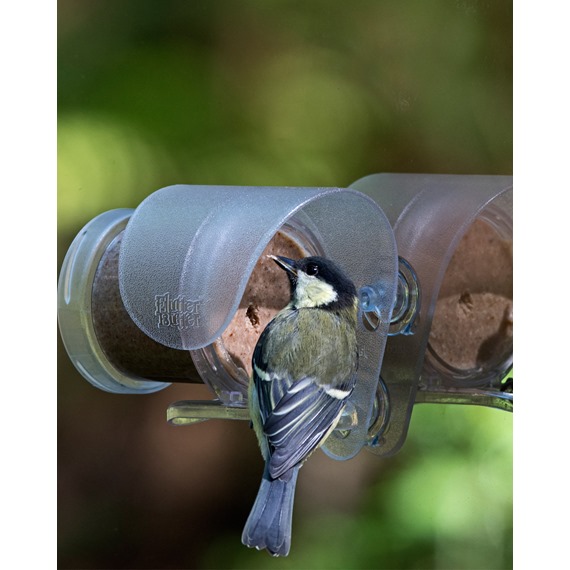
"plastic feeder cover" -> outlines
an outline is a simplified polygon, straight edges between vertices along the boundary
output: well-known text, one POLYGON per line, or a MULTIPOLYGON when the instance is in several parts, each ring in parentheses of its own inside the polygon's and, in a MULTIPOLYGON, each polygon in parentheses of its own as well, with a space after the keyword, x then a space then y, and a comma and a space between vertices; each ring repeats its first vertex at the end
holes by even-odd
MULTIPOLYGON (((386 385, 392 402, 396 402, 397 406, 392 406, 389 432, 384 436, 382 445, 370 449, 380 455, 391 455, 399 450, 405 439, 413 406, 416 400, 419 381, 433 382, 424 378, 423 366, 436 303, 447 267, 462 237, 477 218, 484 215, 487 221, 493 226, 506 225, 505 233, 512 235, 512 176, 427 175, 415 174, 375 174, 359 180, 350 186, 367 194, 381 206, 391 222, 399 253, 414 268, 421 286, 421 306, 413 336, 392 336, 387 344, 382 370, 382 378, 386 385)), ((466 386, 459 381, 449 389, 456 392, 466 386)), ((438 389, 437 385, 426 385, 426 389, 438 389)), ((440 384, 443 379, 437 378, 435 382, 440 384)), ((488 383, 489 378, 482 377, 488 383)))
POLYGON ((318 241, 324 255, 338 263, 351 277, 362 294, 358 340, 360 357, 357 384, 351 400, 357 415, 357 425, 347 433, 329 438, 324 449, 331 457, 348 458, 356 455, 366 442, 396 290, 397 274, 397 252, 391 225, 376 201, 355 190, 334 188, 241 187, 176 185, 161 189, 148 197, 135 211, 127 225, 121 247, 119 263, 119 278, 122 300, 133 321, 151 338, 169 347, 187 350, 197 350, 210 344, 220 336, 237 310, 248 280, 257 261, 270 240, 285 222, 293 216, 302 218, 318 241), (379 326, 371 332, 362 325, 362 306, 380 316, 379 326))

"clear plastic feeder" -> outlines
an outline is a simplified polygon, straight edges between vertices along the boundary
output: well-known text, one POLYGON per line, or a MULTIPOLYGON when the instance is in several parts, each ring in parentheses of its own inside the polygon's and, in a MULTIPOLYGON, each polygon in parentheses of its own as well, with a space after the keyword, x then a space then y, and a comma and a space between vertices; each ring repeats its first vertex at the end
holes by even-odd
MULTIPOLYGON (((512 395, 500 391, 500 382, 512 366, 512 345, 494 360, 476 366, 459 369, 434 356, 434 351, 429 342, 437 302, 448 266, 462 239, 478 219, 490 225, 500 239, 512 245, 512 176, 423 175, 417 174, 376 174, 361 179, 350 186, 372 197, 382 208, 392 225, 399 255, 407 261, 414 270, 420 285, 419 309, 413 327, 413 334, 390 337, 387 343, 381 374, 392 402, 388 430, 371 450, 380 455, 390 455, 398 451, 405 439, 414 403, 423 402, 480 404, 512 411, 512 395)), ((474 288, 478 275, 468 275, 465 288, 474 288)))
POLYGON ((252 345, 239 360, 224 341, 244 306, 250 281, 259 271, 264 252, 280 234, 296 245, 300 256, 321 255, 334 260, 352 277, 359 292, 359 371, 355 390, 337 427, 325 443, 324 452, 338 460, 353 457, 364 446, 377 455, 396 454, 405 440, 414 404, 426 402, 484 405, 512 411, 513 396, 500 383, 512 370, 512 268, 512 181, 512 177, 390 174, 376 174, 357 181, 349 189, 335 188, 246 187, 175 185, 154 192, 134 210, 115 210, 99 215, 80 231, 63 261, 58 288, 58 315, 62 339, 75 367, 94 386, 113 393, 145 394, 167 387, 172 382, 204 382, 213 392, 215 400, 174 402, 167 410, 167 420, 174 425, 187 425, 210 418, 248 419, 247 400, 248 372, 244 363, 251 359, 252 345), (502 320, 494 335, 480 326, 481 347, 469 328, 473 316, 488 315, 502 320), (482 248, 472 248, 469 241, 478 232, 489 239, 482 248), (490 309, 481 302, 489 298, 498 302, 490 309), (503 257, 492 256, 493 248, 503 251, 503 257))
POLYGON ((365 291, 365 310, 379 316, 378 326, 372 329, 361 324, 358 331, 360 362, 357 383, 348 407, 349 413, 341 424, 350 427, 329 438, 324 451, 336 458, 353 457, 366 443, 374 409, 382 359, 397 286, 397 252, 390 224, 379 206, 370 198, 355 190, 336 188, 229 187, 175 185, 152 193, 132 214, 122 235, 118 264, 118 275, 121 297, 130 318, 147 337, 164 346, 178 351, 190 351, 198 372, 215 393, 221 406, 238 408, 246 406, 247 388, 242 374, 235 377, 212 366, 210 347, 219 339, 237 310, 250 275, 269 241, 282 227, 295 228, 317 252, 335 261, 351 276, 357 288, 365 291))

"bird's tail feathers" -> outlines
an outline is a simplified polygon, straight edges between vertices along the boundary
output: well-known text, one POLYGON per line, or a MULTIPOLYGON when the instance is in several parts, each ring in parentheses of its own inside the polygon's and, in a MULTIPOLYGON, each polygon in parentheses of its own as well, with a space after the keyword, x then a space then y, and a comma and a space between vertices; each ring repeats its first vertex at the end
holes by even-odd
POLYGON ((253 547, 259 550, 266 549, 274 556, 288 556, 291 540, 292 518, 294 495, 299 466, 296 466, 275 480, 270 477, 266 466, 258 493, 242 534, 242 543, 249 547, 253 547))

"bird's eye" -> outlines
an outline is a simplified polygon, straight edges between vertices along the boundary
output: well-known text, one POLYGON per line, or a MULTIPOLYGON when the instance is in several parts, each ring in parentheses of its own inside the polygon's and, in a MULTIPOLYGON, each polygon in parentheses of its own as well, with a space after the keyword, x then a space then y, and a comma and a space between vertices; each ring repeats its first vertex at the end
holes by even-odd
POLYGON ((318 274, 319 269, 317 265, 315 264, 309 264, 307 267, 306 271, 307 275, 312 276, 314 276, 318 274))

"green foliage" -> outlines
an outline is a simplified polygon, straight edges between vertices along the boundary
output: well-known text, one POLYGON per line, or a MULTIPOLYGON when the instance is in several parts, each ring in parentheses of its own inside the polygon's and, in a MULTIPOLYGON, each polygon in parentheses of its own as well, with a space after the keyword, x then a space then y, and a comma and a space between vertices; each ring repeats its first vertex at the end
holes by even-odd
POLYGON ((512 166, 512 7, 478 2, 415 1, 403 3, 360 1, 353 3, 237 2, 187 3, 123 2, 121 11, 110 1, 83 6, 62 2, 59 14, 59 217, 61 229, 70 231, 99 211, 118 205, 137 205, 147 194, 169 183, 345 186, 364 175, 376 172, 510 173, 512 166))
MULTIPOLYGON (((204 565, 209 568, 278 569, 372 569, 376 568, 419 569, 431 568, 477 570, 505 569, 512 567, 512 415, 501 411, 473 407, 424 405, 414 408, 408 441, 398 457, 399 467, 377 481, 364 494, 359 508, 352 514, 307 515, 294 529, 291 553, 287 559, 271 560, 266 553, 244 550, 237 542, 235 536, 228 536, 210 546, 204 565)), ((395 459, 378 459, 380 463, 395 459)))

